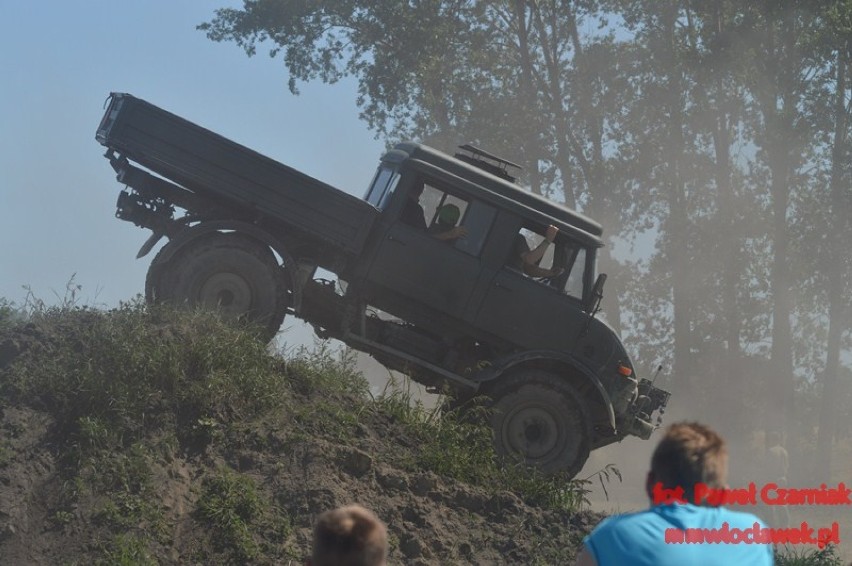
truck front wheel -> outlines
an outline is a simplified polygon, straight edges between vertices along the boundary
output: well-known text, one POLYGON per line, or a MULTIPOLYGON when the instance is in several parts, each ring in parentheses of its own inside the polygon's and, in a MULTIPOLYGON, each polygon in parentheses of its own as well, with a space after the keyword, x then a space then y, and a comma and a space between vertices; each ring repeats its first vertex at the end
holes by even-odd
POLYGON ((197 306, 216 309, 226 318, 246 320, 259 326, 263 340, 272 340, 283 321, 288 303, 288 286, 282 270, 269 249, 250 238, 239 234, 215 232, 184 244, 169 260, 163 263, 156 258, 149 269, 146 294, 149 301, 159 301, 179 305, 197 306))
POLYGON ((537 468, 547 474, 563 473, 572 478, 580 472, 590 453, 590 438, 588 420, 580 402, 570 386, 553 374, 538 370, 527 370, 507 376, 497 384, 489 395, 492 399, 490 422, 493 430, 495 450, 499 456, 519 459, 526 464, 537 468))

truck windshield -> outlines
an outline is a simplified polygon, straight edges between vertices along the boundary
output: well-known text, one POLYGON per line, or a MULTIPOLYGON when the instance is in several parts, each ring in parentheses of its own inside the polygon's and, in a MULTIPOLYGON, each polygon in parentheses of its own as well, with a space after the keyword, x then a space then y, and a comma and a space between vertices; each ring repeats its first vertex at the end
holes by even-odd
POLYGON ((380 166, 365 196, 366 201, 376 207, 383 210, 396 187, 399 179, 399 174, 393 169, 380 166))
POLYGON ((550 265, 550 256, 553 255, 553 269, 557 269, 561 272, 552 279, 551 285, 561 290, 564 294, 580 300, 584 298, 584 288, 587 281, 588 255, 586 249, 576 242, 558 239, 554 251, 545 253, 541 264, 550 265))
POLYGON ((583 299, 583 295, 586 266, 586 252, 585 248, 579 247, 569 251, 569 255, 568 276, 565 282, 564 290, 565 294, 579 299, 583 299), (570 260, 573 255, 573 261, 570 260))

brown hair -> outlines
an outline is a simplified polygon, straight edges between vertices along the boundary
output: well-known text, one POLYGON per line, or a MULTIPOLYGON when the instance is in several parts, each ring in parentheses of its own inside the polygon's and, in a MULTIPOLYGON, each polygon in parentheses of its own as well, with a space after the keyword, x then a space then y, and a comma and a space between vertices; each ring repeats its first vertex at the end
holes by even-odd
POLYGON ((651 462, 651 473, 655 482, 661 482, 664 488, 674 489, 682 486, 687 501, 694 502, 694 486, 700 482, 712 488, 724 488, 727 480, 728 454, 725 440, 717 433, 708 427, 696 422, 680 422, 672 425, 668 428, 653 454, 651 462))
POLYGON ((314 529, 313 553, 311 562, 312 566, 385 566, 388 548, 386 527, 372 512, 358 505, 351 505, 325 512, 319 517, 314 529))

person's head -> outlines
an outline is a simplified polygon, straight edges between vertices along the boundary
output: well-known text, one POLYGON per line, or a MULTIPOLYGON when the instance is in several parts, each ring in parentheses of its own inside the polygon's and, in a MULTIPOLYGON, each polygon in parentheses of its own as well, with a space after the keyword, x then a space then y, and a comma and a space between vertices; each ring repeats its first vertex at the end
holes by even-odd
POLYGON ((386 527, 372 512, 358 505, 351 505, 324 512, 318 519, 314 529, 312 557, 307 563, 311 566, 385 566, 388 548, 386 527))
POLYGON ((708 427, 696 422, 681 422, 670 425, 653 453, 646 486, 650 497, 653 486, 659 481, 665 489, 683 488, 686 501, 694 502, 694 487, 700 482, 711 488, 722 488, 726 486, 728 467, 728 453, 725 440, 717 433, 708 427))
POLYGON ((437 223, 442 226, 454 227, 458 221, 460 216, 460 209, 455 204, 445 204, 438 210, 437 223))

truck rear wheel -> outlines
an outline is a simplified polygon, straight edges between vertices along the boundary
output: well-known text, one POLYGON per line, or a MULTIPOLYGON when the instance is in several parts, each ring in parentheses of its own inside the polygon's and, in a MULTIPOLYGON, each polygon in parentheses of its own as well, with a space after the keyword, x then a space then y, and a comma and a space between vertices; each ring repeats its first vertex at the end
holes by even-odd
POLYGON ((494 387, 489 395, 492 399, 490 422, 494 435, 494 445, 497 455, 509 458, 513 457, 548 474, 563 473, 571 477, 579 473, 588 458, 590 451, 590 438, 588 420, 580 402, 570 386, 553 374, 539 370, 526 370, 508 376, 494 387))
POLYGON ((272 340, 283 321, 288 303, 288 286, 282 271, 270 250, 252 239, 239 234, 214 232, 184 244, 167 262, 161 262, 159 253, 152 263, 146 282, 146 295, 149 301, 160 301, 173 304, 217 309, 225 318, 245 320, 258 325, 263 339, 272 340))

